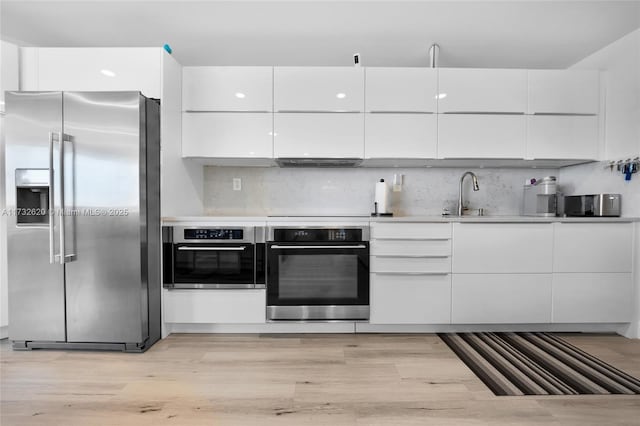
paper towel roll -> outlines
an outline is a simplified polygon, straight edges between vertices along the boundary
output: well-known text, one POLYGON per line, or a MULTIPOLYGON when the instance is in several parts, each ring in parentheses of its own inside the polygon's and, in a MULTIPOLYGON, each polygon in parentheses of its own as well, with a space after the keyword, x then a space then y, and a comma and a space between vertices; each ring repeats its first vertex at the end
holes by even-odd
POLYGON ((382 214, 383 213, 388 213, 388 209, 389 191, 388 186, 384 179, 380 179, 380 181, 376 183, 375 190, 375 198, 374 200, 377 205, 378 213, 382 214))

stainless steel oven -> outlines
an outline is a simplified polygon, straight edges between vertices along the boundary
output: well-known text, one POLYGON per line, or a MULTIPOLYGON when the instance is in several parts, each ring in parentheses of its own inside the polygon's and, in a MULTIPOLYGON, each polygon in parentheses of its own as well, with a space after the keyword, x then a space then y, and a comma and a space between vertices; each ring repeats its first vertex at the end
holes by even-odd
POLYGON ((277 320, 369 320, 369 227, 277 227, 268 229, 267 256, 267 319, 272 321, 277 320))
POLYGON ((263 227, 164 227, 163 232, 163 284, 165 288, 180 289, 220 289, 265 288, 265 231, 263 227))

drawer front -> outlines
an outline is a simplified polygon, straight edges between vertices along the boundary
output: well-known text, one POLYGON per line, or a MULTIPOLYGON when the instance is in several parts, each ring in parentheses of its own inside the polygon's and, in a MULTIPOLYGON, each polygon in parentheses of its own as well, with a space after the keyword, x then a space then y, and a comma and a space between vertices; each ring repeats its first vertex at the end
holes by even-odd
POLYGON ((449 273, 451 270, 451 257, 419 257, 414 258, 398 257, 389 257, 371 256, 370 263, 371 272, 378 273, 389 273, 393 274, 414 273, 423 273, 427 274, 432 273, 436 274, 449 273))
POLYGON ((451 223, 372 223, 371 227, 372 239, 447 239, 451 238, 451 223))
POLYGON ((372 255, 384 255, 407 256, 425 255, 438 256, 451 256, 451 240, 376 240, 372 241, 370 246, 372 255))
POLYGON ((630 322, 633 317, 633 281, 631 273, 568 273, 568 274, 553 274, 553 322, 560 323, 595 323, 618 322, 623 323, 630 322))
POLYGON ((163 304, 164 310, 164 321, 168 323, 220 323, 225 324, 246 323, 257 324, 266 322, 266 290, 170 290, 165 292, 163 304))
POLYGON ((506 324, 523 323, 551 323, 552 274, 452 274, 452 324, 487 324, 502 323, 506 324))
POLYGON ((396 276, 371 274, 371 314, 370 323, 375 324, 450 324, 451 280, 451 275, 427 276, 396 276))

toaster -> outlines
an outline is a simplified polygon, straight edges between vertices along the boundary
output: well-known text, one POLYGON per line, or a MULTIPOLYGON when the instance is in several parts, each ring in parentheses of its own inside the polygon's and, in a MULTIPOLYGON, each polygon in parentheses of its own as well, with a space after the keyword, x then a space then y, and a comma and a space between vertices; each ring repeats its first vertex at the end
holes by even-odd
POLYGON ((565 197, 564 201, 565 207, 564 211, 566 216, 589 217, 618 217, 621 213, 621 194, 604 194, 574 195, 565 197))

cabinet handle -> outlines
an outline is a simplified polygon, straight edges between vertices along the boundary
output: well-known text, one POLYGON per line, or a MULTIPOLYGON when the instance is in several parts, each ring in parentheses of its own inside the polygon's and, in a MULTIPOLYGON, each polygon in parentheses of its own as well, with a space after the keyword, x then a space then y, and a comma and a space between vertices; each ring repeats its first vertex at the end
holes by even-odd
POLYGON ((368 113, 373 114, 435 114, 435 112, 421 111, 401 111, 381 110, 370 110, 372 111, 367 111, 368 113))
POLYGON ((377 271, 379 272, 371 272, 378 275, 401 276, 446 276, 451 274, 447 272, 383 272, 377 271))
POLYGON ((375 237, 372 239, 377 240, 386 241, 405 241, 403 240, 412 241, 447 241, 451 239, 449 237, 445 238, 432 238, 424 237, 426 238, 420 237, 375 237))
POLYGON ((378 254, 376 255, 372 255, 373 257, 388 258, 447 258, 451 256, 449 255, 382 255, 378 254))
POLYGON ((360 113, 363 111, 353 110, 278 110, 275 112, 280 113, 316 113, 320 114, 329 113, 334 113, 355 114, 360 113))

